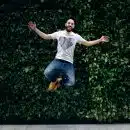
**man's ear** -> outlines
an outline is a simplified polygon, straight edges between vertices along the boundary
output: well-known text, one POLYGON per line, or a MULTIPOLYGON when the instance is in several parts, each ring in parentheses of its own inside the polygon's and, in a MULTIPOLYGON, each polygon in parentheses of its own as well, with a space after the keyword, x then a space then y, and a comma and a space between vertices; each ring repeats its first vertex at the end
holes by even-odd
POLYGON ((65 23, 65 28, 67 25, 67 23, 65 23))

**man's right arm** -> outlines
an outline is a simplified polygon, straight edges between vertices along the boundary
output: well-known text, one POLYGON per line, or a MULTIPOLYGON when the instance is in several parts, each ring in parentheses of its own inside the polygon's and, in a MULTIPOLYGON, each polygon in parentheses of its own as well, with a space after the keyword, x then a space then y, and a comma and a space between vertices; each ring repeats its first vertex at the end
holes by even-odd
MULTIPOLYGON (((36 26, 36 24, 34 24, 34 23, 30 21, 28 24, 28 27, 32 30, 36 32, 41 38, 46 39, 52 39, 52 35, 48 34, 46 34, 40 31, 36 26)), ((54 36, 53 39, 55 39, 54 36)))
POLYGON ((34 31, 42 38, 48 40, 53 38, 49 35, 42 32, 37 28, 35 28, 34 31))

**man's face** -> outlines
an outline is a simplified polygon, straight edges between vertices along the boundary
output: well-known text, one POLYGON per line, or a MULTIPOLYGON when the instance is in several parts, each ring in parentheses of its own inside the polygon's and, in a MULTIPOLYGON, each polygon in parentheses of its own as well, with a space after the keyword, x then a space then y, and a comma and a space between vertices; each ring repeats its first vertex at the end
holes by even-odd
POLYGON ((74 26, 74 20, 70 19, 66 22, 65 27, 67 32, 71 32, 74 28, 75 24, 74 26))

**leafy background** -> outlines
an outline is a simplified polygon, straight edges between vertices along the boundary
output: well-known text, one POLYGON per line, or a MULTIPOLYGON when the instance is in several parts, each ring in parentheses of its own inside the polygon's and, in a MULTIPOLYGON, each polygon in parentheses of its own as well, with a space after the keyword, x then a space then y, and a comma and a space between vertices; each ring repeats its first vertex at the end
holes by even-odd
POLYGON ((44 0, 43 3, 34 0, 30 1, 21 1, 13 0, 9 3, 4 1, 1 6, 2 13, 1 14, 0 31, 1 36, 0 43, 0 59, 1 63, 0 68, 0 79, 1 83, 0 88, 0 117, 1 121, 8 120, 12 120, 16 121, 19 119, 27 121, 34 120, 49 120, 53 119, 66 120, 74 119, 81 120, 95 120, 103 122, 111 122, 123 119, 130 120, 130 96, 129 67, 130 48, 128 34, 129 34, 128 29, 129 22, 128 21, 128 1, 120 0, 101 0, 100 2, 97 0, 56 0, 52 2, 51 0, 44 0), (110 42, 105 44, 88 47, 77 45, 75 52, 75 58, 74 60, 76 72, 76 85, 73 87, 63 89, 61 88, 55 92, 51 93, 47 93, 46 90, 49 82, 44 77, 43 72, 47 66, 53 59, 56 53, 56 41, 47 41, 42 39, 33 32, 28 29, 27 25, 28 21, 32 21, 36 23, 38 28, 45 33, 51 33, 60 29, 64 29, 64 24, 68 18, 73 17, 76 21, 76 27, 75 31, 88 40, 93 40, 98 38, 102 35, 108 35, 110 38, 110 42))

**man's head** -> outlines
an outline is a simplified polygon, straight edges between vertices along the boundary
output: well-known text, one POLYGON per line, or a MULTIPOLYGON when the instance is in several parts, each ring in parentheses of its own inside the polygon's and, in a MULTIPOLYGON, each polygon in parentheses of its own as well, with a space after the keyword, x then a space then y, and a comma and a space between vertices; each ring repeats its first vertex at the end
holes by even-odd
POLYGON ((65 27, 67 32, 71 32, 74 28, 75 27, 75 23, 73 19, 71 19, 67 20, 67 22, 65 23, 65 27))

